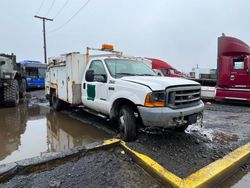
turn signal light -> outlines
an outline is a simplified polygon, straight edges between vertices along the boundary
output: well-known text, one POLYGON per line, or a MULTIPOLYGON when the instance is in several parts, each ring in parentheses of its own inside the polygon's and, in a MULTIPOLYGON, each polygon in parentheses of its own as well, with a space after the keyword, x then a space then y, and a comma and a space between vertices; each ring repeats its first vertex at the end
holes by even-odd
POLYGON ((147 97, 146 95, 144 106, 149 107, 162 107, 166 106, 164 101, 158 101, 152 100, 151 95, 152 94, 147 94, 147 97))

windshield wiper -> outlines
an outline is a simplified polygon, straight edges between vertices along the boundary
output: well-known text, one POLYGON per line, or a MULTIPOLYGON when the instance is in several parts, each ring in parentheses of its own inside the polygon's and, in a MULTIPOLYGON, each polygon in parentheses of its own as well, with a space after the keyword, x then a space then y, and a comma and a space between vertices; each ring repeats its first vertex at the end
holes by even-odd
POLYGON ((138 74, 138 76, 155 76, 157 75, 149 74, 138 74))
POLYGON ((136 76, 138 74, 128 73, 116 73, 116 75, 125 75, 132 76, 136 76))

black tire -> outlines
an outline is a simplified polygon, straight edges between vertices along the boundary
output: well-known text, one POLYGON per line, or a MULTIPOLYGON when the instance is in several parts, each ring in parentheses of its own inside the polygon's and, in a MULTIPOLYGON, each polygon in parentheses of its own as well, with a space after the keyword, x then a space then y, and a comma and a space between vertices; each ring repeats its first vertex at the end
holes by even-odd
POLYGON ((189 125, 187 122, 186 124, 184 124, 173 129, 176 131, 179 132, 184 132, 187 128, 189 125))
POLYGON ((118 122, 119 124, 120 134, 121 138, 125 141, 132 141, 136 139, 137 134, 137 130, 136 119, 134 115, 134 111, 132 107, 127 105, 123 105, 125 106, 122 106, 119 112, 118 122))
POLYGON ((20 98, 24 98, 26 94, 27 85, 26 81, 27 80, 23 78, 21 81, 20 90, 20 98))
POLYGON ((64 105, 63 101, 58 98, 56 92, 53 92, 51 96, 51 101, 52 107, 55 111, 59 111, 62 110, 64 105))
POLYGON ((9 83, 7 84, 9 85, 4 88, 4 105, 8 107, 14 107, 18 105, 19 103, 19 90, 18 81, 16 80, 9 80, 5 82, 9 83))

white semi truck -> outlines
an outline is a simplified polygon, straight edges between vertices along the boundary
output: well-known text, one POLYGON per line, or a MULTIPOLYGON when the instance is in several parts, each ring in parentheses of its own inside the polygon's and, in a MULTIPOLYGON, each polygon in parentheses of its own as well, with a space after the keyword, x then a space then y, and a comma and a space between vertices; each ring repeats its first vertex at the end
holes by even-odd
POLYGON ((178 131, 184 131, 188 125, 196 123, 198 115, 203 112, 204 104, 200 99, 201 89, 199 83, 181 78, 159 77, 145 62, 146 60, 142 58, 129 57, 123 56, 121 52, 114 51, 112 45, 102 45, 102 49, 87 48, 87 54, 73 53, 65 54, 55 58, 50 58, 48 68, 46 75, 46 95, 49 100, 51 105, 54 110, 61 110, 67 104, 81 107, 90 112, 105 118, 116 124, 120 131, 121 138, 126 141, 130 141, 135 139, 137 135, 138 126, 155 127, 169 128, 178 131), (93 55, 89 55, 89 50, 96 50, 108 52, 110 54, 93 55))

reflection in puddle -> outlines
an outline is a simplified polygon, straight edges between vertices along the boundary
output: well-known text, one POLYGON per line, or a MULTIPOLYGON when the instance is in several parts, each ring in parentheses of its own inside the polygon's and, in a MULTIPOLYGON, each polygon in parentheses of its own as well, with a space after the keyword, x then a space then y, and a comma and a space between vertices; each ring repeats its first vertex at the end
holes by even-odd
POLYGON ((37 106, 29 106, 22 104, 15 108, 0 108, 0 164, 7 163, 32 157, 39 156, 43 153, 58 151, 82 145, 109 138, 110 136, 106 133, 98 129, 93 126, 84 124, 63 114, 52 112, 51 113, 49 107, 37 106))
POLYGON ((48 137, 49 149, 51 151, 59 151, 70 148, 83 145, 94 142, 98 140, 102 140, 111 137, 106 133, 100 130, 93 126, 84 124, 81 122, 77 120, 70 118, 66 115, 54 112, 47 114, 48 137))
POLYGON ((217 187, 222 188, 226 188, 230 187, 235 188, 245 188, 249 187, 250 183, 250 172, 245 172, 245 171, 241 169, 240 171, 239 169, 239 171, 235 173, 223 182, 217 187))

